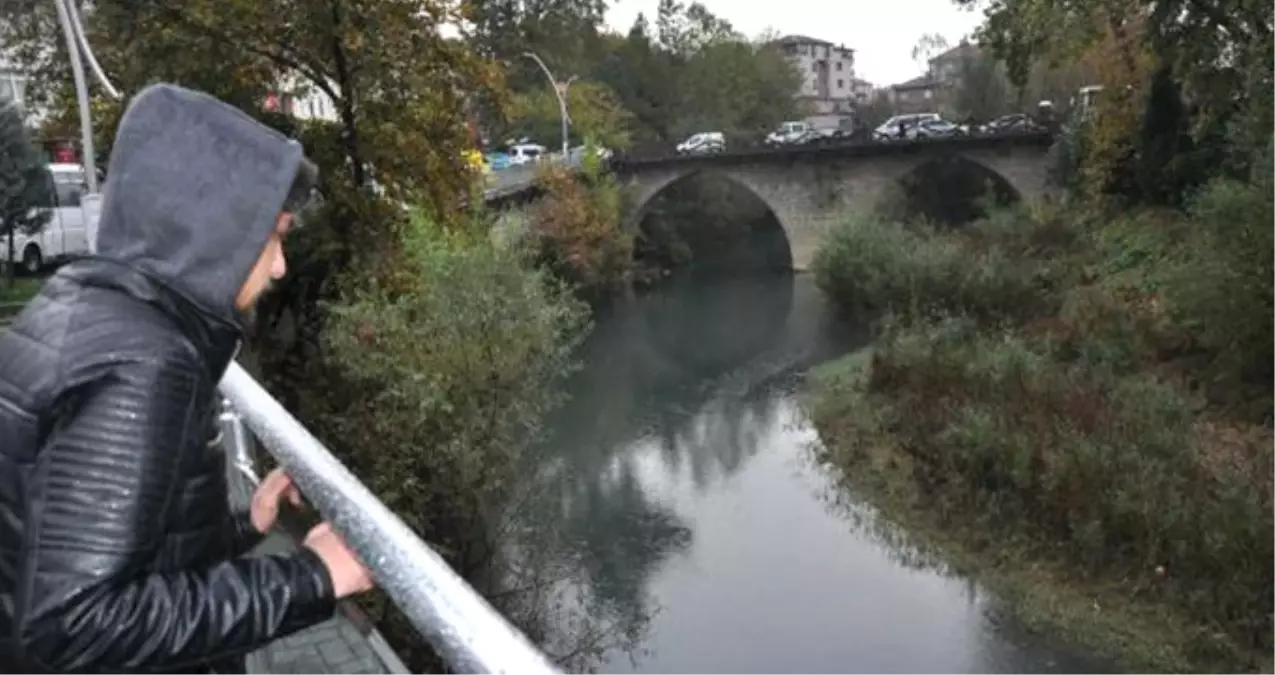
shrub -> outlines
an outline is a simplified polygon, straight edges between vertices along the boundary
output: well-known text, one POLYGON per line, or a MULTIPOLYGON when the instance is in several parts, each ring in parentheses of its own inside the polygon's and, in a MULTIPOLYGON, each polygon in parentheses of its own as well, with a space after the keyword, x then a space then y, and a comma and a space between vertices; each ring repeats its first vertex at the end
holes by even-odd
POLYGON ((979 252, 958 236, 925 229, 914 232, 900 225, 872 218, 849 221, 832 232, 816 254, 813 267, 817 284, 839 305, 852 311, 873 311, 888 310, 911 315, 929 314, 938 311, 964 311, 991 319, 1018 316, 1039 311, 1046 299, 1030 265, 1017 264, 995 246, 979 252))
MULTIPOLYGON (((1039 552, 1070 557, 1085 572, 1120 578, 1135 596, 1171 603, 1185 610, 1199 625, 1200 649, 1234 653, 1214 636, 1219 628, 1244 649, 1271 649, 1270 597, 1275 593, 1270 431, 1201 421, 1194 413, 1195 403, 1146 375, 1120 377, 1076 363, 1060 363, 1021 338, 985 333, 967 318, 891 327, 868 359, 859 358, 854 372, 826 380, 814 412, 817 425, 839 429, 838 449, 887 442, 911 461, 913 487, 945 521, 972 517, 986 538, 1033 542, 1039 552), (855 400, 854 431, 837 422, 848 400, 855 400)), ((842 450, 841 463, 854 462, 855 452, 842 450)))
MULTIPOLYGON (((549 599, 531 593, 511 593, 505 588, 515 565, 506 554, 509 519, 521 499, 537 486, 523 454, 538 436, 544 418, 561 401, 560 379, 575 367, 573 354, 587 327, 585 309, 549 274, 531 267, 518 249, 494 246, 483 233, 446 232, 417 215, 403 234, 397 269, 330 309, 317 381, 325 382, 321 400, 307 400, 306 412, 324 438, 379 498, 442 554, 457 571, 484 593, 501 599, 495 604, 528 632, 543 637, 547 627, 534 624, 543 613, 528 607, 549 599)), ((423 669, 429 658, 412 640, 400 643, 423 669)), ((385 625, 391 635, 410 635, 395 613, 385 625)))
POLYGON ((546 195, 533 209, 531 235, 541 262, 561 278, 575 285, 589 295, 607 295, 628 287, 632 271, 632 237, 621 228, 621 190, 611 175, 600 170, 586 171, 579 176, 561 167, 549 166, 540 172, 539 182, 546 195))
POLYGON ((1273 373, 1272 308, 1275 297, 1272 293, 1272 251, 1275 247, 1274 212, 1270 162, 1256 183, 1249 185, 1224 180, 1209 184, 1191 203, 1187 221, 1191 229, 1183 261, 1170 273, 1166 290, 1167 299, 1173 311, 1204 346, 1214 352, 1218 369, 1230 381, 1244 381, 1264 385, 1268 392, 1273 373))

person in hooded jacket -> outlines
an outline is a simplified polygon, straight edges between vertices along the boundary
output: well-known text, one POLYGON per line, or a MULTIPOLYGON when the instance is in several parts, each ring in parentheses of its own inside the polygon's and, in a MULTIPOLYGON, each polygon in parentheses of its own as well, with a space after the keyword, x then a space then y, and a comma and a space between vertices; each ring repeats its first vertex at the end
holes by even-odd
POLYGON ((318 177, 298 144, 208 95, 160 83, 134 96, 118 127, 105 187, 96 255, 68 264, 51 277, 0 340, 0 669, 12 672, 242 672, 244 654, 333 616, 336 600, 371 588, 369 573, 327 523, 315 528, 296 552, 254 557, 245 555, 275 522, 281 499, 297 496, 286 475, 276 471, 261 483, 248 513, 231 514, 227 502, 225 458, 216 438, 219 381, 242 341, 242 315, 286 268, 282 242, 318 177))

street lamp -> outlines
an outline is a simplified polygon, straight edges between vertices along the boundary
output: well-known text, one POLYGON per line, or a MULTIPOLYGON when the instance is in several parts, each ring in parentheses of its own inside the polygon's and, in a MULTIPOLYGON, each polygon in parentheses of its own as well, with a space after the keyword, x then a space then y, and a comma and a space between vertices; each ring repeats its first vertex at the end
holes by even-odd
POLYGON ((522 54, 537 63, 548 79, 559 103, 562 133, 562 153, 564 162, 569 159, 568 135, 568 115, 566 97, 569 85, 576 79, 574 75, 564 83, 559 83, 542 59, 532 52, 528 51, 522 54))

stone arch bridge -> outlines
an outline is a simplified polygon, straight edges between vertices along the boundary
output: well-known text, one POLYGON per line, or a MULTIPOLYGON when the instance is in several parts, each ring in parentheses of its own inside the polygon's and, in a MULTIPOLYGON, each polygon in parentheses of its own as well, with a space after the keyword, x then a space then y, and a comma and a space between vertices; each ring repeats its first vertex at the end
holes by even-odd
POLYGON ((751 191, 775 214, 787 237, 795 270, 807 269, 826 229, 859 212, 871 210, 889 189, 927 163, 956 156, 969 163, 971 172, 983 170, 1003 180, 1023 202, 1051 199, 1054 189, 1050 182, 1048 151, 1053 139, 1048 133, 1027 135, 946 139, 906 142, 775 150, 688 157, 617 161, 613 168, 627 185, 630 204, 629 226, 637 226, 653 199, 665 188, 694 173, 712 171, 751 191))

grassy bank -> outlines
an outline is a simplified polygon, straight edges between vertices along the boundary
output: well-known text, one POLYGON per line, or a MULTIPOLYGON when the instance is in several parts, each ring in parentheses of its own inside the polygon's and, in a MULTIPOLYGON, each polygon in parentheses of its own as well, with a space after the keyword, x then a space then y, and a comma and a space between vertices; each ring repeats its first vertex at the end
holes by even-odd
POLYGON ((850 223, 830 236, 815 265, 818 282, 834 299, 852 309, 882 312, 882 335, 871 352, 851 356, 818 372, 809 405, 829 463, 839 468, 848 485, 988 583, 1027 624, 1063 634, 1132 669, 1270 669, 1272 581, 1271 289, 1272 211, 1270 186, 1215 182, 1183 213, 1143 213, 1100 216, 1066 211, 1000 212, 961 231, 942 233, 875 221, 850 223))
POLYGON ((24 307, 26 303, 39 291, 43 279, 29 278, 15 278, 11 286, 7 281, 0 280, 0 322, 8 321, 24 307))

